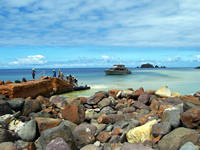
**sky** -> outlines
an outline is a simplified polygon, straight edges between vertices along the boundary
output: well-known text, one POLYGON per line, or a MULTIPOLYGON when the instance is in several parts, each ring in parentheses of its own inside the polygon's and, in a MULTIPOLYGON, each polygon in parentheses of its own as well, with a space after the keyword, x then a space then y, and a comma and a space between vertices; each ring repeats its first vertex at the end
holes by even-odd
POLYGON ((161 0, 99 0, 101 1, 89 0, 85 1, 81 0, 38 0, 0 0, 0 50, 1 54, 0 61, 0 68, 25 68, 34 67, 49 68, 62 67, 66 68, 81 67, 109 67, 116 63, 123 63, 129 67, 134 67, 139 66, 143 63, 151 63, 155 65, 164 65, 168 67, 191 67, 200 66, 200 0, 169 0, 165 1, 161 0))

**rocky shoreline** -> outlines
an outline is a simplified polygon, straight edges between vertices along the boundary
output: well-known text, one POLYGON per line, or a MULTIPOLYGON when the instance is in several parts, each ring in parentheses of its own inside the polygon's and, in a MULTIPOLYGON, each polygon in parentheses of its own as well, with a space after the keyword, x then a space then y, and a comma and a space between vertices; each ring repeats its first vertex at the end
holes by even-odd
POLYGON ((130 89, 121 90, 115 89, 107 91, 100 91, 89 97, 67 97, 54 96, 48 97, 38 96, 33 99, 31 97, 25 98, 14 98, 10 99, 5 96, 0 96, 0 149, 3 150, 75 150, 150 150, 198 150, 200 147, 200 91, 192 95, 181 95, 176 92, 172 92, 165 86, 158 90, 145 90, 142 87, 136 90, 130 89))

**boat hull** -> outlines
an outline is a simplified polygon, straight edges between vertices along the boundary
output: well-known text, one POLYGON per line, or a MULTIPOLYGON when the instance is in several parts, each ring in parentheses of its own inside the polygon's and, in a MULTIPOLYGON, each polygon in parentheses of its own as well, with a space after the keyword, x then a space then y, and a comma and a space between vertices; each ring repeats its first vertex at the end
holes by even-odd
POLYGON ((131 74, 131 71, 114 71, 110 70, 106 70, 104 71, 106 75, 120 75, 131 74))

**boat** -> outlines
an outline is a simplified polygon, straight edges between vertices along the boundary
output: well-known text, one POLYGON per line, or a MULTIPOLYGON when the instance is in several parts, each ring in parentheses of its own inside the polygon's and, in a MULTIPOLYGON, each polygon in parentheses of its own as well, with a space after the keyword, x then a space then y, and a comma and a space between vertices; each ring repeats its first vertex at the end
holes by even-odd
POLYGON ((84 86, 74 86, 73 89, 75 91, 86 90, 90 89, 90 86, 86 85, 84 86))
POLYGON ((126 68, 125 65, 121 64, 116 64, 114 65, 109 69, 103 71, 107 74, 105 75, 118 75, 131 74, 131 71, 126 68))

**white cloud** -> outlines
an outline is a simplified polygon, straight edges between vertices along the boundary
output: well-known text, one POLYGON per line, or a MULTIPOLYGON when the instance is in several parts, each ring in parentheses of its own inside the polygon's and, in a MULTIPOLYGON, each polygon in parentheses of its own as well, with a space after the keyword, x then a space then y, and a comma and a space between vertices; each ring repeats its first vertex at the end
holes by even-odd
POLYGON ((46 63, 47 63, 46 58, 44 56, 40 55, 34 55, 32 56, 28 56, 24 58, 17 58, 16 60, 9 63, 11 65, 42 65, 46 63))
POLYGON ((102 55, 102 57, 101 55, 102 59, 106 60, 110 58, 108 55, 102 55))
POLYGON ((57 1, 53 0, 42 0, 38 1, 34 0, 9 0, 2 0, 0 3, 0 24, 1 28, 0 33, 0 45, 37 45, 61 45, 88 45, 131 46, 184 47, 189 47, 200 46, 199 40, 200 38, 200 30, 199 26, 200 22, 200 0, 169 0, 165 1, 159 0, 137 0, 133 1, 127 0, 103 0, 99 1, 89 0, 83 2, 82 0, 61 0, 57 1))

